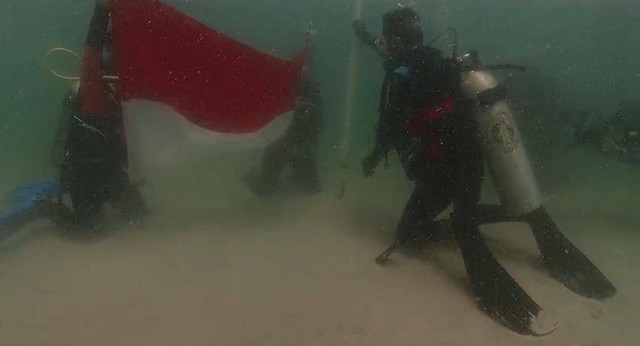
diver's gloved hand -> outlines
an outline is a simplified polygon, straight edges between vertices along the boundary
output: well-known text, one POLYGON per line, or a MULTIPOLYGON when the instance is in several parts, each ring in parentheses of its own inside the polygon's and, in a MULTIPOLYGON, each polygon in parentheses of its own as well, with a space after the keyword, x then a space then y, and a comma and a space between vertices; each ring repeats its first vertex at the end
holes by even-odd
POLYGON ((376 167, 378 166, 380 160, 379 158, 372 154, 364 158, 362 165, 363 169, 363 174, 365 177, 369 177, 373 175, 376 167))

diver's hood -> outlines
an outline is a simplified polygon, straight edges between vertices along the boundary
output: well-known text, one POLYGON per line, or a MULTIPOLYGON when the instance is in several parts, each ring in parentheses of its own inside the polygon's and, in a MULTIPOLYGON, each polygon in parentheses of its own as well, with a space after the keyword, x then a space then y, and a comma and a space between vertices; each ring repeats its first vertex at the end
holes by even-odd
POLYGON ((409 8, 403 8, 387 12, 383 17, 383 35, 385 38, 396 37, 409 45, 422 44, 423 40, 423 33, 419 15, 413 10, 409 8))

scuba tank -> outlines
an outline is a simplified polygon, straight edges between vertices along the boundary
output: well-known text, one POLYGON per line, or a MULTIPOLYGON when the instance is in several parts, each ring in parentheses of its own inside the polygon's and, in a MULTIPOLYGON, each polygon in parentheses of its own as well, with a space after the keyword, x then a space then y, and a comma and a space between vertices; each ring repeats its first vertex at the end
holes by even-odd
POLYGON ((509 69, 524 70, 524 67, 509 64, 481 65, 476 50, 472 50, 463 56, 457 57, 458 43, 456 29, 448 28, 431 41, 430 45, 448 32, 453 32, 453 45, 451 62, 457 65, 461 73, 461 88, 465 97, 474 102, 476 122, 478 129, 483 154, 491 177, 505 211, 512 216, 517 217, 525 215, 541 207, 542 200, 533 171, 513 116, 506 101, 506 88, 499 85, 497 80, 487 71, 509 69))
POLYGON ((518 129, 512 114, 505 100, 506 91, 499 86, 495 78, 488 71, 477 70, 463 71, 462 88, 466 96, 475 102, 476 120, 481 139, 482 150, 491 176, 501 201, 506 211, 513 216, 521 216, 539 208, 542 201, 532 169, 518 129))

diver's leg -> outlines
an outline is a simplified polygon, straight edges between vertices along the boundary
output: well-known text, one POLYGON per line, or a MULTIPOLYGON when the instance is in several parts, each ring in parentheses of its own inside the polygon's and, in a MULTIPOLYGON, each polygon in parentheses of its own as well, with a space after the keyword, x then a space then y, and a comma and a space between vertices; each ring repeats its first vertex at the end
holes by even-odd
POLYGON ((87 160, 79 160, 71 163, 71 168, 70 180, 68 189, 74 214, 70 225, 74 231, 80 231, 84 229, 94 229, 98 228, 102 221, 102 211, 105 203, 109 201, 111 197, 111 183, 113 180, 113 171, 114 169, 108 160, 102 159, 94 162, 87 160))
POLYGON ((127 175, 123 172, 121 177, 119 178, 120 182, 117 185, 117 190, 113 191, 113 197, 112 202, 113 206, 122 211, 126 218, 130 221, 136 221, 146 215, 148 211, 147 205, 138 187, 131 183, 127 175))
POLYGON ((70 195, 74 213, 73 217, 68 219, 69 226, 75 230, 88 229, 94 229, 98 227, 102 215, 103 206, 106 200, 104 196, 104 192, 92 185, 93 181, 80 182, 74 178, 75 182, 71 184, 70 195))
POLYGON ((74 214, 72 229, 77 230, 97 228, 100 224, 103 206, 109 200, 108 185, 111 181, 114 168, 112 129, 109 117, 100 117, 92 115, 86 117, 81 120, 76 117, 70 126, 67 140, 69 154, 68 171, 68 189, 74 214))
POLYGON ((506 213, 501 205, 497 204, 478 204, 475 209, 476 209, 476 220, 479 225, 492 223, 507 222, 515 222, 522 221, 522 218, 516 217, 511 216, 506 213))
POLYGON ((617 291, 615 287, 595 265, 563 235, 544 208, 541 207, 524 216, 531 228, 541 253, 543 262, 554 278, 576 293, 589 298, 603 299, 614 295, 617 291))
POLYGON ((396 241, 400 247, 404 247, 421 240, 439 240, 443 235, 436 233, 438 229, 437 224, 432 220, 449 206, 450 202, 449 196, 442 189, 443 183, 435 180, 428 182, 417 182, 415 186, 412 194, 404 209, 397 227, 396 236, 396 241))
POLYGON ((512 330, 521 334, 542 335, 553 331, 553 325, 549 326, 546 321, 540 320, 542 309, 518 284, 499 263, 490 251, 483 239, 474 220, 466 215, 465 211, 456 211, 453 221, 454 236, 463 256, 464 263, 470 282, 472 290, 483 310, 512 330))
POLYGON ((305 142, 299 144, 299 150, 292 159, 292 169, 293 171, 292 182, 297 190, 304 193, 311 193, 311 194, 319 192, 320 188, 320 181, 316 161, 315 149, 313 143, 303 143, 305 142))
POLYGON ((404 209, 397 227, 395 239, 393 243, 375 258, 376 263, 382 265, 387 263, 391 254, 400 249, 406 248, 421 241, 435 241, 440 240, 443 236, 440 224, 432 220, 438 215, 450 204, 449 196, 443 192, 441 188, 443 185, 435 180, 428 182, 417 182, 411 196, 404 209))
POLYGON ((500 264, 493 255, 484 241, 478 228, 477 217, 478 213, 477 206, 480 196, 482 177, 482 161, 477 157, 468 157, 464 163, 465 169, 459 171, 458 184, 454 192, 454 205, 453 228, 454 237, 461 251, 469 280, 473 291, 483 309, 510 329, 521 334, 540 335, 553 331, 554 326, 541 319, 542 309, 518 284, 500 264))
POLYGON ((128 183, 124 188, 122 193, 121 200, 120 204, 125 215, 130 219, 138 219, 148 213, 148 208, 146 203, 138 187, 130 183, 128 183))
POLYGON ((78 228, 82 227, 82 223, 78 219, 78 215, 75 211, 68 207, 61 201, 56 201, 49 206, 49 213, 50 217, 53 221, 63 232, 67 232, 67 235, 72 235, 78 228))
POLYGON ((266 148, 263 156, 259 173, 255 176, 251 176, 251 173, 244 178, 250 188, 256 195, 263 196, 273 195, 278 188, 280 175, 285 167, 291 161, 290 145, 289 140, 285 137, 273 143, 266 148))

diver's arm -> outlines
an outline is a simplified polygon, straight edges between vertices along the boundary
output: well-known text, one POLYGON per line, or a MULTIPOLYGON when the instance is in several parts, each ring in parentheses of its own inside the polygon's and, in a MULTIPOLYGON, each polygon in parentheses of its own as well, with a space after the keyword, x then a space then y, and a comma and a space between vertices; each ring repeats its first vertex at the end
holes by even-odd
POLYGON ((376 126, 375 145, 370 156, 376 158, 377 162, 381 161, 393 148, 397 134, 398 125, 397 122, 397 117, 389 111, 382 111, 378 124, 376 126))
POLYGON ((382 160, 386 158, 389 152, 393 147, 393 142, 390 135, 394 132, 393 129, 380 122, 376 129, 376 143, 372 153, 363 160, 363 174, 367 177, 371 176, 376 168, 382 160))
POLYGON ((379 39, 368 30, 367 29, 362 21, 358 20, 352 21, 352 26, 355 34, 357 38, 361 40, 364 44, 376 51, 380 56, 386 57, 386 54, 380 43, 379 39))
POLYGON ((383 159, 387 157, 388 153, 392 150, 398 138, 400 126, 398 122, 398 114, 402 108, 400 98, 394 96, 395 87, 394 89, 395 79, 391 78, 386 86, 387 90, 382 96, 386 102, 381 104, 379 121, 376 126, 375 139, 375 144, 371 154, 364 159, 363 166, 363 171, 365 176, 373 175, 373 171, 383 159))
POLYGON ((388 153, 393 148, 393 142, 389 140, 390 136, 386 135, 393 132, 391 128, 384 124, 382 117, 376 128, 376 142, 373 150, 370 155, 363 160, 363 174, 367 177, 372 176, 376 167, 377 167, 384 158, 386 158, 388 153))

